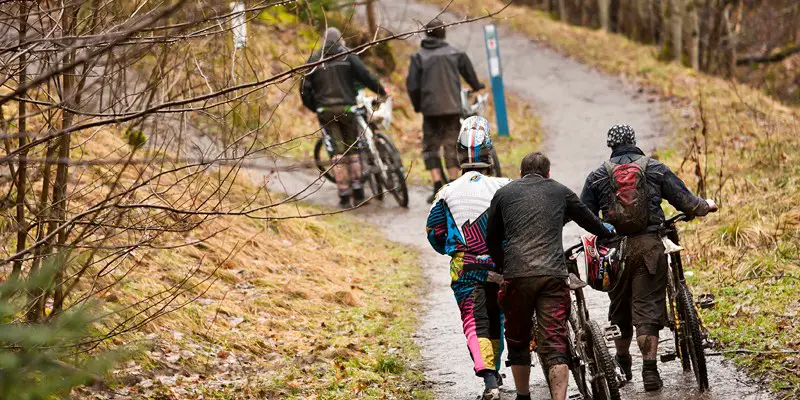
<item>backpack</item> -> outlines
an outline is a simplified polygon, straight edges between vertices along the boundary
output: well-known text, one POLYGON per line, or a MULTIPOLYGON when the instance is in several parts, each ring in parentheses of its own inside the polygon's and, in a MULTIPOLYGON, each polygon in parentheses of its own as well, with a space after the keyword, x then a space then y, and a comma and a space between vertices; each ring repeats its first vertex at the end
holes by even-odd
POLYGON ((604 165, 609 177, 613 195, 607 211, 603 216, 604 221, 612 224, 620 235, 629 235, 641 232, 647 228, 649 218, 648 205, 648 191, 645 171, 649 159, 643 156, 631 163, 618 164, 605 160, 604 165))

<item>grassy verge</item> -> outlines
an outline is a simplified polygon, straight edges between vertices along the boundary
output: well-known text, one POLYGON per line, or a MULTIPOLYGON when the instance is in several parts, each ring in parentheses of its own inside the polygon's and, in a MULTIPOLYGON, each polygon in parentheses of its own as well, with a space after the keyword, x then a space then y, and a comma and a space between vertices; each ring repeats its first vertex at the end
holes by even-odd
MULTIPOLYGON (((414 251, 385 240, 376 229, 346 214, 306 219, 281 219, 323 211, 304 204, 266 210, 255 218, 228 216, 202 218, 205 222, 189 232, 160 234, 149 247, 140 247, 105 270, 90 269, 85 280, 74 290, 74 297, 89 295, 97 305, 97 316, 107 315, 92 326, 95 335, 105 335, 113 327, 142 326, 102 342, 96 350, 123 349, 129 357, 106 376, 103 384, 75 389, 71 398, 106 398, 118 396, 141 399, 230 398, 423 399, 430 396, 421 385, 418 349, 413 342, 421 278, 414 251)), ((272 204, 276 197, 252 185, 242 170, 229 186, 225 182, 229 169, 220 167, 186 183, 179 172, 166 174, 149 186, 165 203, 183 205, 214 192, 219 184, 225 187, 221 210, 272 204)), ((107 188, 96 184, 101 176, 119 176, 121 186, 127 187, 141 177, 159 174, 158 164, 123 170, 119 165, 74 166, 70 189, 76 194, 70 201, 71 211, 104 198, 107 188)), ((75 158, 123 157, 129 150, 118 131, 107 131, 76 134, 75 158)), ((109 238, 103 242, 109 249, 126 244, 130 237, 108 231, 109 238)), ((112 257, 114 250, 99 250, 95 258, 112 257)), ((142 189, 131 196, 151 199, 142 189)), ((168 213, 159 218, 179 218, 168 213)), ((195 224, 200 216, 185 221, 195 224)), ((15 243, 6 243, 8 252, 15 243)))
MULTIPOLYGON (((662 98, 664 114, 676 132, 665 139, 666 147, 658 154, 694 189, 721 202, 722 212, 687 225, 683 234, 694 269, 696 292, 707 291, 717 294, 719 306, 703 315, 714 337, 721 341, 722 349, 746 349, 756 353, 730 354, 756 377, 770 381, 781 397, 796 398, 800 393, 800 357, 782 352, 800 350, 800 330, 791 328, 800 318, 800 188, 798 160, 800 150, 800 111, 784 106, 755 89, 716 77, 707 76, 675 64, 658 61, 658 48, 632 42, 621 36, 559 23, 543 13, 521 6, 510 6, 502 23, 580 61, 633 82, 662 98)), ((455 0, 450 10, 475 15, 502 7, 502 1, 455 0)), ((447 2, 429 0, 440 5, 447 2)))

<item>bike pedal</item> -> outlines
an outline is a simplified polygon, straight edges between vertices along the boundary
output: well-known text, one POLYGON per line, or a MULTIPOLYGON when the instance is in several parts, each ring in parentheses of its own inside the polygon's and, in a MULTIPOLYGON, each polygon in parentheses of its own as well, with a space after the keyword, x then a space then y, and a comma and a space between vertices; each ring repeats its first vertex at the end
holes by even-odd
POLYGON ((716 303, 714 294, 707 293, 705 294, 699 294, 697 304, 702 309, 709 309, 715 307, 716 303))
POLYGON ((622 339, 622 332, 618 325, 612 325, 611 326, 604 328, 604 336, 605 340, 610 341, 618 340, 622 339))
POLYGON ((571 400, 582 400, 584 399, 582 395, 580 394, 572 394, 568 396, 568 399, 571 400))
POLYGON ((677 354, 675 353, 666 353, 659 356, 662 363, 672 361, 676 359, 677 358, 677 354))

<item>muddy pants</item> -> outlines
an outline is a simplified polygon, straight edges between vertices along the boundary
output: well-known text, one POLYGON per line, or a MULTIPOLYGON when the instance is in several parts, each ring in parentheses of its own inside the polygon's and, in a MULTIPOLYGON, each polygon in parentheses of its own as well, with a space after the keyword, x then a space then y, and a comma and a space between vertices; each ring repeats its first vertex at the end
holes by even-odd
POLYGON ((476 375, 483 376, 490 372, 499 371, 500 361, 503 350, 502 336, 503 328, 503 317, 497 302, 499 286, 495 283, 474 280, 452 281, 451 286, 454 293, 461 315, 463 330, 467 340, 467 346, 473 361, 476 375))
POLYGON ((460 129, 460 117, 457 113, 456 115, 429 116, 423 116, 423 137, 422 142, 423 158, 426 170, 438 169, 442 169, 441 154, 441 148, 444 152, 445 164, 447 168, 459 168, 459 163, 456 145, 460 129))
POLYGON ((627 252, 625 259, 625 270, 620 281, 609 295, 611 302, 609 310, 609 321, 613 324, 618 325, 622 333, 623 339, 631 339, 633 335, 633 329, 635 325, 637 336, 657 336, 662 328, 666 310, 667 257, 664 253, 665 249, 658 234, 652 233, 628 237, 627 252))
POLYGON ((548 368, 554 365, 569 363, 568 320, 572 302, 568 285, 565 278, 549 276, 535 276, 521 278, 505 279, 499 297, 501 306, 505 315, 506 339, 509 348, 508 365, 531 365, 530 347, 532 339, 534 313, 538 324, 536 341, 539 355, 548 368))

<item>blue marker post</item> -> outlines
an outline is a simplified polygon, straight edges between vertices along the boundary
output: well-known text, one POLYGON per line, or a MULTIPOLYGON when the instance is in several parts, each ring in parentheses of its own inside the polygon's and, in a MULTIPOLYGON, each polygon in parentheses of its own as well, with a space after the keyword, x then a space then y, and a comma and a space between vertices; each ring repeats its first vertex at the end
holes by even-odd
POLYGON ((493 96, 497 123, 498 136, 509 136, 509 131, 503 85, 502 72, 496 26, 492 23, 484 27, 486 49, 493 96))

